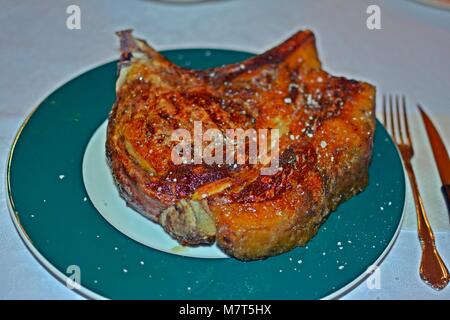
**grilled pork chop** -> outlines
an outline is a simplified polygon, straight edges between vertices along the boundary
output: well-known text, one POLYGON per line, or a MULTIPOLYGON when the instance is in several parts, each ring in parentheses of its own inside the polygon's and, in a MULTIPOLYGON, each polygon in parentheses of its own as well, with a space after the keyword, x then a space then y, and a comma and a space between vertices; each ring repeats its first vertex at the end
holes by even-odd
POLYGON ((282 253, 308 242, 331 211, 335 210, 338 204, 363 190, 368 181, 368 168, 371 157, 375 124, 374 111, 375 88, 369 84, 332 76, 322 70, 316 49, 314 34, 309 31, 299 32, 277 47, 240 63, 201 71, 184 69, 171 63, 142 40, 133 37, 130 30, 118 32, 122 52, 116 89, 117 98, 109 118, 106 147, 108 162, 120 193, 128 205, 160 225, 174 238, 184 245, 206 245, 215 243, 229 255, 242 260, 259 259, 282 253), (279 169, 274 175, 261 175, 260 165, 176 164, 170 158, 175 142, 171 140, 171 132, 182 127, 192 132, 194 121, 202 121, 203 129, 214 128, 224 131, 230 128, 278 129, 280 134, 279 145, 279 169))

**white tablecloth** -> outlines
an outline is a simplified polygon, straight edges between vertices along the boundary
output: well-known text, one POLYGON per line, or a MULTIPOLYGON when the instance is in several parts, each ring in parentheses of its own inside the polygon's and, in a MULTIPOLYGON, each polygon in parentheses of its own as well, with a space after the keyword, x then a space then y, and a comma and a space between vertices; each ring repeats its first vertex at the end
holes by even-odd
MULTIPOLYGON (((445 205, 439 191, 440 183, 423 126, 412 103, 420 101, 436 123, 447 145, 450 141, 450 12, 429 8, 407 0, 386 1, 346 0, 280 0, 230 0, 202 2, 188 5, 167 4, 145 0, 52 0, 30 1, 1 0, 0 23, 0 181, 5 181, 6 158, 15 133, 25 118, 42 99, 60 85, 90 68, 117 58, 117 41, 113 31, 129 27, 135 28, 136 34, 146 38, 158 49, 186 47, 207 47, 237 49, 260 53, 300 29, 311 28, 316 34, 320 56, 326 70, 334 74, 352 77, 376 84, 379 92, 406 93, 412 113, 417 154, 414 161, 424 201, 436 234, 436 241, 445 261, 450 267, 450 224, 445 205), (381 7, 381 30, 368 30, 366 26, 366 9, 372 3, 381 7), (66 9, 71 3, 81 7, 81 30, 66 29, 66 9)), ((49 299, 83 299, 78 294, 68 289, 45 270, 28 251, 15 230, 9 216, 5 196, 0 196, 0 299, 32 298, 49 299)), ((429 288, 418 277, 420 247, 417 238, 414 207, 408 184, 406 215, 399 238, 381 266, 381 288, 369 289, 365 281, 342 298, 347 299, 403 299, 412 298, 435 299, 450 299, 450 287, 438 292, 429 288)), ((5 195, 5 184, 0 183, 0 194, 5 195)))

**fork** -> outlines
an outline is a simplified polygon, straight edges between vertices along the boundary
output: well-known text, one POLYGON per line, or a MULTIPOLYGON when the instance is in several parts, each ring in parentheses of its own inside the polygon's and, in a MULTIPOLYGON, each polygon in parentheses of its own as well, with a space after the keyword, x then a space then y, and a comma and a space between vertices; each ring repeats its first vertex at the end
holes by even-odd
POLYGON ((422 250, 422 254, 419 272, 422 280, 436 290, 440 290, 446 287, 450 279, 448 269, 439 254, 435 244, 435 237, 429 222, 427 216, 419 190, 417 182, 411 161, 414 155, 414 150, 410 133, 406 108, 406 98, 402 94, 401 101, 402 108, 400 108, 400 99, 398 95, 395 95, 395 116, 394 113, 394 100, 391 94, 388 98, 383 94, 383 124, 388 131, 388 122, 387 103, 389 106, 389 115, 390 133, 400 152, 406 171, 407 171, 413 194, 417 218, 418 234, 422 250), (402 124, 401 114, 403 114, 404 127, 402 124), (403 134, 403 130, 406 134, 405 140, 403 134))

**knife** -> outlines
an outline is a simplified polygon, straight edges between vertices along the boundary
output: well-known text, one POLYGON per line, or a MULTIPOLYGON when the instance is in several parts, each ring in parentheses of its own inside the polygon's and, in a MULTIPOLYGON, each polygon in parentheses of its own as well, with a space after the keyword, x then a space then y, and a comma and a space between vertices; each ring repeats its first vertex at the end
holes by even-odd
POLYGON ((431 120, 419 104, 418 107, 422 117, 432 149, 442 183, 441 190, 444 196, 447 206, 450 215, 450 162, 448 154, 444 144, 436 128, 433 124, 431 120))

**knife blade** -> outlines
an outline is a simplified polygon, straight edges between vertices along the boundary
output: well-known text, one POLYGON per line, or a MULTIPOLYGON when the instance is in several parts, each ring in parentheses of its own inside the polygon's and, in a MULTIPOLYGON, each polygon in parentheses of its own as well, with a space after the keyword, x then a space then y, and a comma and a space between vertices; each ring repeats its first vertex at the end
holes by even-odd
POLYGON ((418 105, 419 110, 423 120, 427 133, 432 149, 435 160, 442 183, 441 190, 444 196, 447 206, 450 215, 450 160, 445 145, 436 128, 431 120, 420 105, 418 105))

